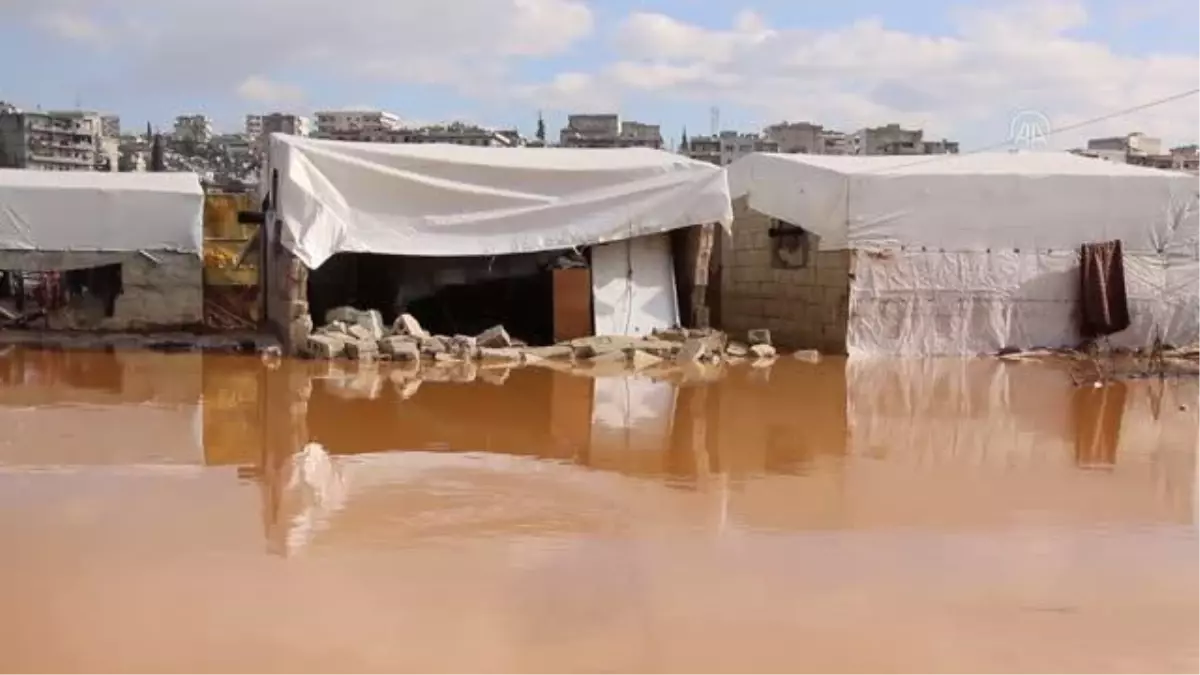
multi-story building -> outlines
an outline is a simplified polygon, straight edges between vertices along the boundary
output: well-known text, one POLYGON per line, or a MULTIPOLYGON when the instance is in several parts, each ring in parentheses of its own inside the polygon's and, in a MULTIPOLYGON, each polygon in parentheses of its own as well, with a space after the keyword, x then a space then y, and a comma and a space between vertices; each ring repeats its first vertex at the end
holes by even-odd
POLYGON ((619 147, 643 147, 661 149, 663 145, 663 139, 661 133, 660 125, 642 123, 634 121, 623 121, 620 125, 620 130, 618 142, 619 147))
POLYGON ((621 133, 621 124, 619 114, 573 114, 568 116, 567 126, 560 130, 560 145, 564 147, 581 148, 597 148, 618 147, 621 133))
POLYGON ((1133 155, 1162 155, 1162 143, 1161 139, 1147 136, 1140 132, 1134 132, 1123 136, 1089 139, 1087 143, 1087 151, 1113 151, 1133 155))
POLYGON ((722 166, 726 166, 746 155, 757 152, 779 152, 779 144, 773 140, 760 135, 741 133, 734 131, 723 131, 715 136, 696 136, 689 139, 683 153, 692 158, 722 166))
POLYGON ((208 116, 199 114, 178 116, 174 121, 174 141, 203 144, 210 142, 214 134, 212 121, 208 116))
POLYGON ((397 136, 396 142, 409 143, 442 143, 488 147, 516 147, 524 145, 524 140, 516 130, 495 130, 458 122, 445 125, 436 125, 407 130, 397 136))
POLYGON ((388 133, 400 130, 402 126, 400 119, 396 114, 378 110, 344 110, 340 111, 321 111, 316 113, 316 137, 339 140, 372 140, 376 137, 385 137, 388 133))
POLYGON ((648 124, 630 120, 623 122, 618 114, 606 113, 604 114, 574 114, 568 116, 567 126, 560 130, 560 143, 561 147, 582 148, 648 147, 660 149, 664 146, 660 125, 648 124))
POLYGON ((311 119, 303 116, 285 113, 272 113, 261 117, 261 124, 260 135, 269 135, 273 133, 280 133, 288 135, 309 136, 312 131, 311 119))
POLYGON ((0 167, 45 170, 75 170, 90 171, 105 163, 102 154, 100 115, 79 112, 54 113, 50 112, 17 112, 0 112, 0 167))
POLYGON ((121 133, 121 121, 119 116, 114 114, 105 114, 100 116, 101 124, 101 135, 106 138, 110 138, 115 139, 120 137, 121 133))
POLYGON ((681 154, 693 159, 710 163, 716 165, 722 165, 721 143, 720 136, 702 135, 687 138, 680 149, 681 154))
POLYGON ((821 134, 821 145, 823 154, 834 155, 846 155, 851 154, 851 150, 849 138, 846 133, 830 130, 824 130, 821 134))
POLYGON ((807 122, 789 122, 785 121, 767 127, 763 132, 765 137, 777 144, 779 152, 791 154, 825 154, 825 131, 822 125, 814 124, 807 122))
POLYGON ((959 143, 945 139, 933 141, 925 141, 922 129, 905 129, 895 122, 880 127, 864 128, 849 135, 849 147, 852 155, 910 155, 957 154, 959 150, 959 143))
POLYGON ((248 138, 252 140, 258 139, 263 133, 263 124, 264 116, 259 114, 246 114, 244 124, 244 135, 248 138))

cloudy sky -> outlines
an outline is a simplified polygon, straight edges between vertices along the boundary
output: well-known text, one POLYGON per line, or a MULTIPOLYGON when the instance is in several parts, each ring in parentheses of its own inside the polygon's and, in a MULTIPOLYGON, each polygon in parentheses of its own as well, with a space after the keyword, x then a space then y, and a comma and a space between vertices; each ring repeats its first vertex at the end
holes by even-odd
MULTIPOLYGON (((845 130, 895 121, 924 127, 928 135, 960 139, 967 150, 1007 140, 1014 115, 1032 112, 1058 128, 1196 88, 1200 79, 1198 12, 1196 0, 978 0, 971 2, 860 0, 391 0, 0 0, 0 56, 7 65, 0 77, 0 100, 46 108, 82 106, 120 113, 126 127, 166 123, 179 112, 207 112, 224 128, 236 131, 245 112, 372 106, 415 120, 461 119, 532 132, 541 109, 553 134, 567 112, 620 112, 625 118, 659 122, 672 140, 686 127, 692 134, 709 131, 713 107, 719 108, 721 127, 754 130, 778 120, 809 120, 845 130)), ((1091 136, 1142 130, 1175 143, 1196 142, 1198 98, 1193 96, 1055 137, 1062 147, 1091 136)))

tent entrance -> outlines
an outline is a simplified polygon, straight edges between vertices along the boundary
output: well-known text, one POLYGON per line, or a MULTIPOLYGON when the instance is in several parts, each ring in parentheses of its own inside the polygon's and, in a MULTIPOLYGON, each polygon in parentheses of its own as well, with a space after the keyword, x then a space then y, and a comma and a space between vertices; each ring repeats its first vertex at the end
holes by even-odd
POLYGON ((410 313, 431 333, 443 335, 475 335, 494 325, 504 325, 511 336, 531 345, 551 344, 555 338, 555 269, 587 266, 586 257, 568 250, 487 257, 426 257, 355 253, 339 253, 308 275, 308 298, 314 326, 322 326, 327 311, 342 306, 351 306, 361 310, 378 310, 388 326, 401 313, 410 313))

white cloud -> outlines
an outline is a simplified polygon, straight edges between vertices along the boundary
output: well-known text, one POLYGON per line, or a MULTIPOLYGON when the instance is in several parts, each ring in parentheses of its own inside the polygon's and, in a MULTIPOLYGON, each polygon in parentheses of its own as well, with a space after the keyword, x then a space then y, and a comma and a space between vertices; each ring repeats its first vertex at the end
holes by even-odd
POLYGON ((297 86, 275 81, 259 75, 252 75, 243 80, 236 88, 236 92, 240 98, 252 102, 262 104, 282 104, 293 105, 304 99, 304 91, 297 86))
MULTIPOLYGON (((343 80, 355 98, 403 85, 439 85, 480 103, 480 111, 520 106, 550 110, 618 111, 623 100, 636 99, 642 110, 659 102, 680 101, 701 111, 714 104, 760 123, 804 119, 846 129, 895 121, 924 126, 930 135, 958 138, 969 146, 1004 140, 1014 112, 1039 110, 1056 125, 1068 124, 1196 87, 1200 65, 1195 53, 1135 55, 1078 38, 1079 29, 1101 20, 1104 34, 1124 20, 1161 18, 1171 11, 1193 21, 1196 9, 1185 0, 1145 0, 1135 12, 1122 4, 1100 6, 1101 17, 1091 16, 1082 0, 1015 0, 1003 3, 966 3, 951 16, 953 29, 940 36, 895 30, 873 17, 822 29, 778 26, 750 9, 731 16, 727 27, 715 29, 661 13, 634 11, 617 23, 612 44, 596 45, 588 67, 575 65, 541 82, 521 82, 519 62, 554 58, 594 33, 593 0, 343 0, 332 5, 316 0, 209 0, 200 4, 157 0, 0 0, 0 20, 22 22, 50 37, 104 49, 115 88, 133 99, 145 92, 195 101, 224 96, 282 105, 305 97, 312 106, 337 106, 314 87, 303 93, 292 82, 343 80), (213 16, 237 18, 214 23, 213 16)), ((1061 145, 1076 145, 1087 137, 1139 129, 1177 143, 1193 141, 1199 124, 1195 98, 1129 115, 1061 136, 1061 145)))
POLYGON ((38 12, 33 18, 33 22, 37 27, 63 39, 98 46, 103 46, 108 43, 110 36, 109 31, 86 15, 76 12, 61 9, 38 12))
POLYGON ((158 0, 3 0, 4 11, 65 39, 92 41, 100 34, 119 47, 129 69, 121 78, 160 91, 229 91, 254 74, 301 70, 317 75, 396 83, 445 84, 468 92, 487 85, 514 59, 549 56, 563 51, 593 31, 593 15, 583 0, 348 0, 332 3, 314 0, 209 0, 201 4, 158 0))
MULTIPOLYGON (((1131 56, 1070 35, 1090 20, 1082 2, 1029 1, 977 6, 954 14, 956 32, 941 36, 918 35, 890 29, 874 18, 824 30, 771 28, 757 14, 742 12, 727 30, 706 29, 663 14, 633 13, 621 24, 615 43, 623 59, 596 71, 591 88, 651 92, 657 97, 746 108, 764 124, 783 119, 809 119, 832 127, 853 128, 896 121, 924 126, 931 135, 960 138, 974 145, 1005 141, 1014 112, 1033 109, 1046 115, 1055 126, 1063 126, 1197 87, 1200 63, 1194 54, 1131 56)), ((1062 134, 1054 140, 1059 147, 1076 146, 1088 137, 1139 129, 1180 143, 1195 140, 1198 123, 1197 102, 1192 98, 1062 134)))

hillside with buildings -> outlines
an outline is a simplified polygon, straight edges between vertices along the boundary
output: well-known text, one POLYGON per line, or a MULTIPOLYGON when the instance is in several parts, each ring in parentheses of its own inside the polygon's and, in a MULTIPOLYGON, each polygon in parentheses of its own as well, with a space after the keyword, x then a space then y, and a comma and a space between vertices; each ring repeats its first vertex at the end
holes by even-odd
MULTIPOLYGON (((682 135, 677 144, 666 143, 659 124, 624 119, 617 113, 571 113, 555 139, 548 140, 544 121, 539 114, 535 138, 524 138, 517 129, 492 128, 464 122, 413 125, 392 112, 375 109, 318 110, 312 117, 286 112, 246 115, 243 128, 231 133, 218 133, 210 117, 200 114, 178 115, 169 131, 124 131, 118 116, 85 110, 26 110, 0 102, 0 167, 71 171, 188 171, 198 173, 208 189, 237 192, 256 184, 268 135, 277 133, 351 142, 390 143, 440 143, 486 147, 643 148, 666 149, 723 167, 750 153, 770 152, 833 155, 940 155, 960 153, 957 141, 927 137, 924 130, 892 123, 845 132, 807 121, 782 121, 755 132, 723 130, 705 135, 682 135)), ((1188 171, 1197 171, 1197 145, 1165 149, 1160 139, 1136 132, 1124 136, 1093 139, 1074 153, 1103 160, 1188 171)))

